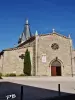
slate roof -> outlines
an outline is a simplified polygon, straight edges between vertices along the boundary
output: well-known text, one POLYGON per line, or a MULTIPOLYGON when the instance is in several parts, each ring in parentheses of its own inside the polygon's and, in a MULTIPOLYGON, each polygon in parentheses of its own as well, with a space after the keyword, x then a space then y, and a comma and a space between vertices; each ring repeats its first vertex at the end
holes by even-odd
POLYGON ((24 26, 24 29, 18 41, 18 44, 22 42, 23 41, 25 41, 29 39, 32 35, 31 36, 30 26, 28 22, 28 20, 26 20, 26 22, 24 26))

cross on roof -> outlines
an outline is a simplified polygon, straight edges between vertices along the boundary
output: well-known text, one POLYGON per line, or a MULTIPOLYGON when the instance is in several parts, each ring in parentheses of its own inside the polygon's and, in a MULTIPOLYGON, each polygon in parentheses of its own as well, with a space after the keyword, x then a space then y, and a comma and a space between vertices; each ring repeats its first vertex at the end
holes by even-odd
POLYGON ((53 27, 52 31, 53 29, 53 33, 55 33, 55 29, 53 27))

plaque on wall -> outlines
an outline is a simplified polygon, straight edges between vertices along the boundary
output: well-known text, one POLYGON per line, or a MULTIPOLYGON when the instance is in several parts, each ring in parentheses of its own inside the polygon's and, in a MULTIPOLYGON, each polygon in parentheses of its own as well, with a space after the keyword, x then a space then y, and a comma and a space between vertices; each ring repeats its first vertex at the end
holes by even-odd
POLYGON ((42 55, 42 62, 45 63, 46 63, 46 55, 42 55))

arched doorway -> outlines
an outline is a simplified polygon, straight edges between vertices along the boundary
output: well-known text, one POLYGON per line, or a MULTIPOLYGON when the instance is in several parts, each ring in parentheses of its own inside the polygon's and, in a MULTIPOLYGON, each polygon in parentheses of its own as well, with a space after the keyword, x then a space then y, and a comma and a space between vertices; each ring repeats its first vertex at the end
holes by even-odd
POLYGON ((56 60, 52 62, 51 67, 51 76, 61 76, 61 63, 57 60, 56 60))

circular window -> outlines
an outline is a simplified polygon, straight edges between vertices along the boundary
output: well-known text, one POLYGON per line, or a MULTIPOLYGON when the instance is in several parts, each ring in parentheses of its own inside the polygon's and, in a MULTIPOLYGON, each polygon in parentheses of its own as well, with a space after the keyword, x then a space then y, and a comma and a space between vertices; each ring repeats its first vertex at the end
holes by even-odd
POLYGON ((51 46, 51 48, 55 50, 59 49, 59 45, 57 43, 53 43, 51 46))

